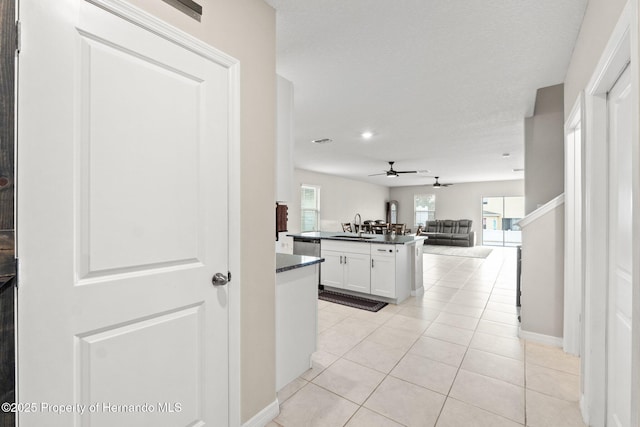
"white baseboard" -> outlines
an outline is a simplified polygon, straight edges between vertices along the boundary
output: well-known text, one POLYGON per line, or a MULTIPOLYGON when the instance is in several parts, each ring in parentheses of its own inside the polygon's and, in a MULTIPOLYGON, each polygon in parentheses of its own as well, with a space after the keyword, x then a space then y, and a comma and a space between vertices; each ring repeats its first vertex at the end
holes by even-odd
POLYGON ((518 336, 523 339, 538 343, 543 344, 549 345, 561 348, 563 347, 563 337, 557 337, 536 333, 523 330, 520 327, 518 331, 518 336))
POLYGON ((422 285, 419 289, 415 290, 411 290, 410 294, 412 295, 410 296, 420 296, 424 294, 424 288, 422 285))
POLYGON ((579 406, 583 421, 586 425, 589 425, 588 409, 587 409, 585 401, 585 397, 584 394, 581 394, 579 402, 579 406))
POLYGON ((264 408, 258 413, 245 423, 241 427, 263 427, 265 426, 279 415, 279 404, 277 398, 276 400, 264 408))

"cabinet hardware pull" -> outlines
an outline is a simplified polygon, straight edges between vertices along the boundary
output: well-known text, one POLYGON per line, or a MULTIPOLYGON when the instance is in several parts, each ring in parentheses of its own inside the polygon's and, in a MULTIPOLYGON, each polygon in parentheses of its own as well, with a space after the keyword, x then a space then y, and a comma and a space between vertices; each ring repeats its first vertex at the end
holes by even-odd
POLYGON ((342 258, 344 257, 340 256, 340 264, 342 264, 343 263, 342 258))
POLYGON ((374 261, 372 258, 371 263, 371 267, 374 268, 374 261))
POLYGON ((347 264, 347 257, 345 254, 344 259, 344 264, 347 264))
POLYGON ((377 251, 386 252, 386 249, 377 249, 377 251))

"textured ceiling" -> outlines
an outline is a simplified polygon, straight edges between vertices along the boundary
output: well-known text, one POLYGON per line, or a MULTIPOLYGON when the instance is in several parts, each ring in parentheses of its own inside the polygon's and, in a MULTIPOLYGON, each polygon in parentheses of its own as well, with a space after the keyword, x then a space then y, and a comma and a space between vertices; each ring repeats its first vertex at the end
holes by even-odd
POLYGON ((391 186, 431 184, 434 179, 423 176, 405 175, 395 179, 367 175, 385 171, 392 159, 396 170, 428 170, 446 183, 522 179, 524 174, 511 170, 524 167, 524 118, 532 114, 536 90, 563 82, 587 0, 290 0, 265 0, 277 10, 277 73, 293 83, 295 96, 295 167, 391 186), (363 140, 359 135, 367 129, 375 133, 371 140, 363 140), (310 141, 328 137, 334 142, 320 145, 310 141))

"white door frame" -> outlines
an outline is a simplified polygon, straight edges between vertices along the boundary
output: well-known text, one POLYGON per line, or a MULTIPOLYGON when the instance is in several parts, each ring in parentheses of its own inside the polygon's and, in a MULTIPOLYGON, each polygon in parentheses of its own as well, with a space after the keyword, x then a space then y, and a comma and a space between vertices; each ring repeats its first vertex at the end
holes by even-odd
MULTIPOLYGON (((606 94, 616 81, 626 64, 630 61, 634 110, 633 115, 638 118, 638 0, 629 0, 624 9, 605 49, 585 90, 583 127, 585 145, 584 228, 587 232, 584 241, 585 260, 584 277, 585 282, 584 303, 584 337, 582 361, 583 387, 580 405, 585 422, 592 426, 604 426, 606 422, 606 333, 608 313, 607 284, 610 277, 607 264, 609 240, 608 229, 609 155, 606 94)), ((632 401, 631 425, 638 426, 638 406, 640 391, 640 319, 639 266, 634 264, 633 281, 633 307, 632 401)), ((632 134, 632 157, 634 210, 640 213, 640 149, 638 145, 637 119, 632 134)), ((640 254, 640 221, 635 214, 633 228, 633 256, 636 260, 640 254)))
POLYGON ((583 98, 582 93, 573 107, 564 127, 565 143, 565 173, 564 188, 566 204, 565 209, 564 280, 564 351, 580 356, 582 349, 582 326, 583 300, 584 289, 583 272, 584 259, 583 242, 584 231, 582 193, 584 184, 583 151, 584 133, 582 129, 583 98), (576 129, 581 131, 576 142, 576 129))
POLYGON ((584 139, 582 129, 583 97, 581 93, 565 123, 565 255, 564 278, 564 316, 563 347, 566 352, 580 356, 582 348, 582 326, 584 283, 583 278, 584 253, 583 248, 584 229, 583 222, 583 206, 584 170, 583 163, 584 139), (576 141, 576 130, 580 131, 576 141))
POLYGON ((233 274, 233 278, 228 285, 228 342, 229 360, 228 420, 231 427, 241 426, 240 361, 241 357, 240 338, 240 287, 241 283, 240 230, 240 140, 240 61, 224 53, 199 39, 132 5, 124 0, 86 0, 155 34, 187 49, 228 69, 229 104, 228 115, 228 198, 226 202, 228 207, 228 229, 219 231, 228 233, 228 261, 229 269, 233 274))

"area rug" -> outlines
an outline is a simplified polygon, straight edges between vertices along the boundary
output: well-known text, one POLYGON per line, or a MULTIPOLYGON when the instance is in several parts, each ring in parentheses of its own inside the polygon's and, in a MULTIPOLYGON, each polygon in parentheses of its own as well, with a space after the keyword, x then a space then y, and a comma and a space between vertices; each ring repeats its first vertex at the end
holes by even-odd
POLYGON ((373 312, 377 312, 378 311, 387 305, 387 303, 373 300, 361 297, 354 296, 326 290, 319 290, 318 298, 322 300, 347 306, 373 312))
POLYGON ((431 245, 424 245, 424 253, 442 255, 463 257, 482 258, 486 258, 491 253, 493 249, 484 246, 466 247, 431 245))

